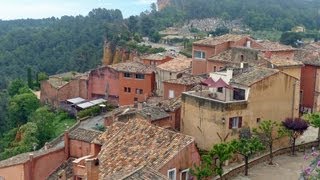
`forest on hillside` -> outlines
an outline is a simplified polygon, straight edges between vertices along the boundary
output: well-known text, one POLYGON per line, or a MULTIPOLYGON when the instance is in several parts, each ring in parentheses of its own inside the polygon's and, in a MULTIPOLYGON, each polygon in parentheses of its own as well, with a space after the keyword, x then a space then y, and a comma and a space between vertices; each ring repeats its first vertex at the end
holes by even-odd
POLYGON ((189 19, 199 19, 211 17, 219 17, 227 20, 242 19, 244 23, 254 30, 274 30, 287 31, 295 26, 302 25, 309 29, 320 29, 320 11, 319 13, 320 3, 318 0, 171 0, 171 6, 184 13, 184 18, 189 19))
POLYGON ((94 9, 85 16, 64 16, 60 18, 34 19, 0 21, 0 73, 1 77, 0 84, 0 89, 5 89, 11 79, 20 78, 26 79, 27 73, 27 69, 30 68, 34 75, 39 72, 44 72, 50 75, 68 71, 78 71, 83 72, 94 68, 101 63, 103 51, 103 44, 106 39, 113 42, 114 46, 118 45, 130 48, 140 48, 135 44, 141 41, 141 37, 148 36, 151 40, 157 42, 160 38, 159 31, 167 27, 177 25, 181 25, 188 20, 197 18, 218 17, 228 20, 233 19, 242 19, 245 24, 254 30, 282 31, 286 31, 297 25, 303 25, 308 29, 313 30, 318 29, 320 23, 318 10, 320 6, 320 3, 312 0, 209 0, 172 0, 172 5, 160 11, 156 11, 156 4, 151 4, 149 11, 143 12, 138 16, 134 16, 124 19, 120 10, 94 9))

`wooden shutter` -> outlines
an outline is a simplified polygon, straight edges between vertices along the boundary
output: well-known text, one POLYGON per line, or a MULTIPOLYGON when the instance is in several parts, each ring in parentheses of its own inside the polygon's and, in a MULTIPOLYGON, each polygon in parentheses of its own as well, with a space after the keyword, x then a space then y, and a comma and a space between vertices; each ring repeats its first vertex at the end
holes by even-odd
POLYGON ((233 119, 231 118, 229 118, 229 129, 232 129, 232 123, 233 119))
POLYGON ((242 126, 242 117, 239 117, 238 129, 239 128, 243 127, 242 126))

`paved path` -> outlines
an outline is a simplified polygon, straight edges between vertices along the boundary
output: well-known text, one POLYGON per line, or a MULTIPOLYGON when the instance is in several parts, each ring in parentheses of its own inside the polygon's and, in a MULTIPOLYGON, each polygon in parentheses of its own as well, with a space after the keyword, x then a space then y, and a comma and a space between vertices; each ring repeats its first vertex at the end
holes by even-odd
POLYGON ((101 115, 93 117, 92 117, 86 120, 81 122, 79 128, 81 128, 91 130, 95 127, 96 127, 96 124, 100 125, 104 125, 104 116, 105 114, 101 115))
POLYGON ((308 160, 304 160, 304 156, 303 153, 297 153, 297 156, 291 157, 293 156, 286 155, 278 156, 274 158, 274 162, 278 164, 274 166, 270 166, 264 163, 262 163, 254 167, 249 169, 249 175, 250 176, 246 177, 244 175, 240 175, 234 178, 231 179, 234 180, 298 180, 300 176, 301 171, 310 164, 312 158, 308 158, 308 160))

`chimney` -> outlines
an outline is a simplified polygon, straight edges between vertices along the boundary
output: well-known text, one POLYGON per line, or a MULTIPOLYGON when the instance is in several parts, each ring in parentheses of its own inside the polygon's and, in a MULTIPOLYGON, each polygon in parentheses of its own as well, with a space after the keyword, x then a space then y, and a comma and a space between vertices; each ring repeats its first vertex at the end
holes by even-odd
POLYGON ((70 144, 69 141, 70 141, 69 137, 69 133, 67 129, 64 134, 64 141, 65 151, 64 149, 65 155, 65 160, 69 159, 70 155, 70 146, 69 148, 70 144))
POLYGON ((251 41, 248 40, 246 43, 246 47, 249 48, 251 48, 251 41))
POLYGON ((99 179, 99 159, 95 158, 96 159, 86 159, 85 162, 86 172, 87 176, 87 180, 94 180, 99 179))
POLYGON ((143 108, 143 104, 142 103, 138 103, 137 105, 137 109, 140 110, 144 109, 143 108))

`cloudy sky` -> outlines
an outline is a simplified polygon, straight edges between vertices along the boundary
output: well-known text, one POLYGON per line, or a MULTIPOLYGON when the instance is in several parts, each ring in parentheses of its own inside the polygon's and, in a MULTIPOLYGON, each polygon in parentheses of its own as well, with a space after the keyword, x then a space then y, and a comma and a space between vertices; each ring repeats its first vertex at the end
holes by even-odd
POLYGON ((5 20, 17 19, 26 18, 43 18, 55 16, 56 17, 60 17, 64 15, 86 15, 94 8, 100 8, 98 7, 109 9, 120 9, 125 17, 132 15, 136 15, 143 11, 149 9, 151 3, 157 0, 0 0, 0 19, 5 20))

